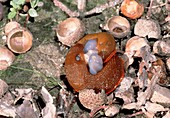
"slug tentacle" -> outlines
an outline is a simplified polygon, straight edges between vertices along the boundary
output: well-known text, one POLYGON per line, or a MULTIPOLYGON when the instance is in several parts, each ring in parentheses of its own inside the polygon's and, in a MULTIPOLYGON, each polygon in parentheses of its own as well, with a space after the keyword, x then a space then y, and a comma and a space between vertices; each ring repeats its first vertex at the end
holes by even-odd
POLYGON ((86 53, 90 50, 98 50, 96 49, 97 45, 97 41, 94 39, 90 40, 88 40, 84 47, 84 53, 86 53))
POLYGON ((101 57, 102 56, 100 56, 97 54, 94 54, 90 55, 88 63, 90 73, 94 75, 98 73, 97 72, 101 71, 103 67, 103 61, 101 57))

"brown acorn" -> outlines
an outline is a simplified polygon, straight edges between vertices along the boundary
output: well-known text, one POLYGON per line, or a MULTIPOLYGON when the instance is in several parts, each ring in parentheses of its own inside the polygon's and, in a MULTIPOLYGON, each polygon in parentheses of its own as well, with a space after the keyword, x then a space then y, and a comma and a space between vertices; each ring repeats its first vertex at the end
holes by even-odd
POLYGON ((106 24, 103 28, 108 31, 112 34, 113 34, 114 37, 118 38, 122 38, 126 36, 130 33, 130 25, 129 21, 125 18, 121 16, 115 16, 111 17, 110 19, 108 19, 106 24))
POLYGON ((130 19, 135 19, 141 17, 141 15, 142 15, 144 11, 144 7, 143 4, 139 3, 135 0, 124 0, 121 5, 121 10, 122 14, 126 16, 127 17, 132 18, 130 19))
POLYGON ((58 27, 56 31, 56 35, 57 35, 59 41, 63 43, 62 44, 69 46, 75 45, 73 44, 78 41, 83 36, 85 31, 85 27, 81 20, 80 20, 77 18, 68 18, 62 22, 58 25, 58 27))
POLYGON ((16 28, 9 32, 9 34, 7 36, 7 44, 10 50, 16 53, 24 53, 28 51, 32 46, 32 43, 33 37, 30 31, 25 28, 19 27, 21 28, 16 28))
POLYGON ((9 50, 5 47, 0 47, 0 70, 6 70, 13 62, 15 58, 15 55, 9 50))

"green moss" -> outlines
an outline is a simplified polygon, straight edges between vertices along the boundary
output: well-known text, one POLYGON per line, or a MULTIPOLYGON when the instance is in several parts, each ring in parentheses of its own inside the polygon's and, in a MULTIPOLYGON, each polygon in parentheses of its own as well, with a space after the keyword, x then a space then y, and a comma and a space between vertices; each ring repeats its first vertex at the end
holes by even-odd
POLYGON ((33 73, 33 69, 31 65, 28 63, 19 63, 15 64, 10 67, 5 71, 1 71, 0 74, 0 78, 5 81, 10 85, 11 84, 17 85, 19 84, 23 85, 24 83, 29 82, 31 77, 33 73))

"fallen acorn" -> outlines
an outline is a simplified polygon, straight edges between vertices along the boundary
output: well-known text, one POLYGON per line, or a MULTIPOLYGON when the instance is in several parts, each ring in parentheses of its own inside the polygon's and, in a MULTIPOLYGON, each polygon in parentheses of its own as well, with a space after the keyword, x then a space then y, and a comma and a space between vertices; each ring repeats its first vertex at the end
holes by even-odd
POLYGON ((71 46, 70 50, 66 56, 65 65, 66 76, 69 83, 74 89, 75 91, 79 92, 80 90, 87 89, 93 89, 97 91, 105 90, 108 95, 111 92, 116 89, 116 88, 122 80, 124 76, 124 64, 123 60, 116 55, 116 44, 114 39, 112 35, 105 32, 100 32, 102 33, 90 34, 89 34, 84 37, 77 43, 72 47, 71 46), (102 62, 97 61, 95 61, 102 57, 102 62), (88 46, 87 42, 88 44, 90 40, 90 44, 88 46), (92 60, 95 63, 91 63, 92 60), (91 58, 90 57, 90 56, 95 56, 91 58), (101 65, 102 63, 102 67, 100 70, 101 65))
POLYGON ((144 11, 144 7, 143 4, 139 3, 135 0, 124 0, 121 5, 121 10, 122 14, 126 16, 127 17, 132 18, 130 19, 135 19, 141 17, 141 15, 142 15, 144 11))
POLYGON ((121 16, 112 16, 112 17, 108 19, 106 25, 102 28, 110 32, 114 37, 119 38, 123 38, 129 34, 130 32, 130 25, 129 21, 125 18, 121 16))
POLYGON ((62 44, 69 46, 75 45, 73 44, 78 41, 83 36, 85 31, 85 27, 81 20, 80 20, 77 18, 67 18, 67 19, 63 21, 59 24, 57 29, 56 30, 56 34, 58 38, 59 41, 63 43, 62 44))
POLYGON ((32 46, 32 43, 33 37, 30 31, 25 28, 19 27, 18 28, 14 28, 13 30, 8 33, 7 38, 7 44, 10 50, 14 52, 15 53, 24 53, 28 51, 32 46))
POLYGON ((15 56, 10 50, 5 47, 0 47, 0 70, 6 70, 13 62, 15 58, 15 56))

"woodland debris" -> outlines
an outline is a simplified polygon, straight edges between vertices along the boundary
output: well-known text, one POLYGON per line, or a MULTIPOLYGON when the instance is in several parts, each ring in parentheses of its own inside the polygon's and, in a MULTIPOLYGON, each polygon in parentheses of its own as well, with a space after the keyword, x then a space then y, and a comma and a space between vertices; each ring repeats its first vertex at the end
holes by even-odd
POLYGON ((157 103, 163 103, 169 106, 170 106, 170 90, 164 87, 159 86, 161 85, 156 84, 154 88, 154 91, 151 98, 151 101, 157 103))
POLYGON ((161 34, 161 30, 158 22, 154 20, 140 19, 139 19, 135 25, 134 30, 135 35, 142 36, 140 37, 144 37, 148 36, 148 38, 153 38, 157 39, 160 38, 161 34))
POLYGON ((159 40, 155 42, 153 46, 153 52, 156 54, 164 56, 164 55, 168 56, 166 55, 170 55, 170 40, 164 41, 159 40))
POLYGON ((4 81, 0 79, 0 99, 4 94, 5 93, 8 91, 8 86, 5 81, 4 81))
POLYGON ((169 72, 170 72, 170 59, 169 57, 166 61, 166 65, 169 72))
MULTIPOLYGON (((102 12, 107 8, 113 7, 122 2, 122 0, 116 0, 112 1, 109 1, 108 3, 98 6, 97 6, 89 11, 88 11, 84 13, 82 13, 86 16, 91 15, 97 13, 101 13, 102 12)), ((80 12, 76 11, 71 11, 68 7, 58 0, 53 0, 55 6, 59 7, 59 8, 71 17, 79 17, 80 16, 80 12)))
POLYGON ((161 111, 166 111, 166 109, 161 105, 156 103, 152 103, 148 101, 147 103, 146 101, 145 108, 148 112, 150 112, 155 113, 161 111))
POLYGON ((15 111, 16 111, 15 107, 13 107, 10 105, 6 104, 2 102, 0 102, 0 116, 3 116, 15 118, 16 114, 15 111))
POLYGON ((56 108, 54 104, 53 103, 53 97, 51 95, 44 86, 43 86, 41 90, 41 93, 44 100, 46 104, 46 105, 42 110, 42 114, 43 118, 56 118, 56 108))
POLYGON ((109 106, 104 109, 105 111, 105 115, 108 117, 112 117, 118 113, 120 108, 116 105, 111 105, 109 106))
POLYGON ((32 104, 33 105, 29 100, 24 100, 22 104, 16 108, 16 113, 22 118, 38 118, 38 114, 34 111, 32 104))
POLYGON ((14 92, 13 90, 12 92, 15 96, 16 97, 14 103, 15 104, 19 99, 23 99, 32 101, 33 97, 33 92, 35 91, 31 88, 25 89, 20 89, 16 88, 14 92))

